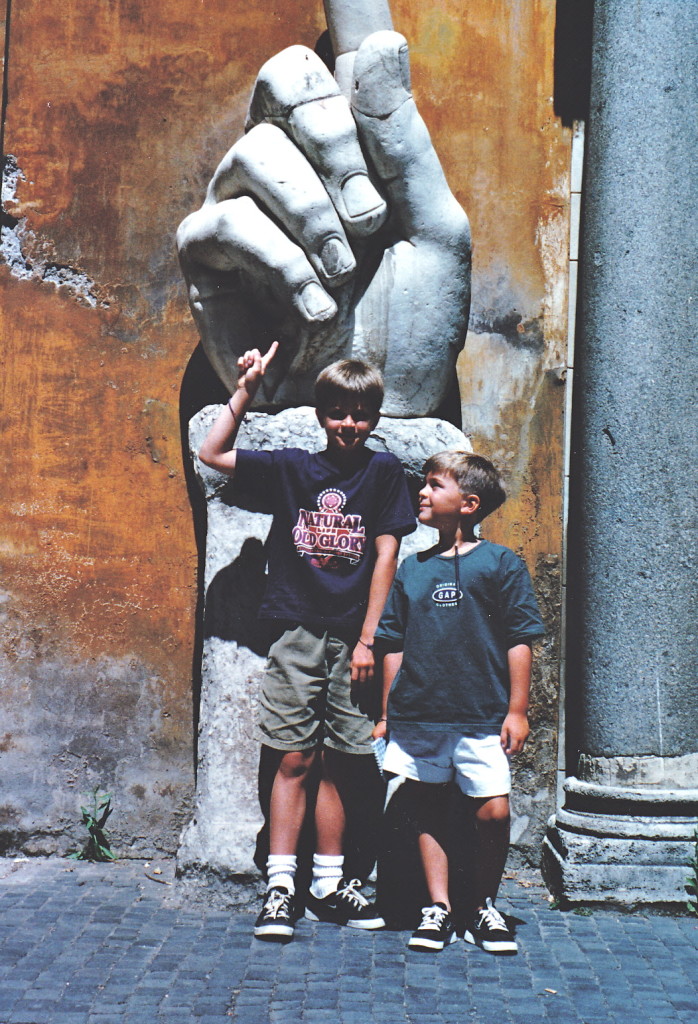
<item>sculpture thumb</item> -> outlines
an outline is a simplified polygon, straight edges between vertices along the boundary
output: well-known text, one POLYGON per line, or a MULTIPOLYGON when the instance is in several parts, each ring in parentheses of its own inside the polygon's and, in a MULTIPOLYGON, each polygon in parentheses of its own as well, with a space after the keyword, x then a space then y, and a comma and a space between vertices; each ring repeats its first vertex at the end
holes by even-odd
POLYGON ((325 13, 335 59, 335 78, 340 90, 348 100, 351 96, 355 54, 363 40, 370 34, 382 30, 393 28, 388 0, 324 0, 325 13))
POLYGON ((399 33, 392 31, 379 31, 365 38, 355 56, 353 72, 354 80, 351 101, 354 110, 371 117, 386 118, 412 97, 407 40, 399 33))
POLYGON ((454 204, 460 212, 460 220, 464 216, 450 191, 424 121, 418 111, 411 92, 408 43, 403 36, 393 31, 379 31, 367 37, 357 51, 353 69, 352 110, 362 140, 391 200, 391 205, 402 221, 407 236, 433 236, 434 229, 454 214, 454 204))

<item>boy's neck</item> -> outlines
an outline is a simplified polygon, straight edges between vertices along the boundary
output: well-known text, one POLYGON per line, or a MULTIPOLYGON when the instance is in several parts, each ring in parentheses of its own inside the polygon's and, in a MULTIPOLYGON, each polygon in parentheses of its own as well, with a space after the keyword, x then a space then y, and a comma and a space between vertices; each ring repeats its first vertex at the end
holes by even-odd
POLYGON ((443 528, 439 530, 439 535, 438 550, 440 554, 455 554, 455 552, 470 548, 479 542, 479 538, 474 534, 475 524, 467 520, 462 520, 451 528, 443 528))
POLYGON ((350 468, 361 463, 365 458, 366 448, 363 444, 352 451, 344 451, 329 447, 324 448, 323 454, 328 459, 336 466, 350 468))

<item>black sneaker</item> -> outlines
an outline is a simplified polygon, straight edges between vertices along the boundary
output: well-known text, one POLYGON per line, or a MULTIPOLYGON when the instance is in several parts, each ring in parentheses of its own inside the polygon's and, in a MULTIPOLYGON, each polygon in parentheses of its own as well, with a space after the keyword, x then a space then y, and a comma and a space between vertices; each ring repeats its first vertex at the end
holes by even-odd
POLYGON ((472 924, 465 932, 464 937, 467 942, 478 945, 484 950, 492 953, 512 955, 518 953, 518 947, 514 937, 501 914, 495 908, 490 898, 487 898, 485 907, 476 912, 476 916, 472 924))
POLYGON ((357 879, 347 882, 342 879, 337 891, 323 898, 316 897, 309 892, 306 901, 305 917, 314 921, 323 921, 360 929, 373 930, 385 927, 385 921, 378 914, 374 905, 368 902, 359 890, 362 883, 357 879))
POLYGON ((408 943, 410 949, 429 951, 438 951, 457 940, 451 916, 445 904, 438 902, 431 906, 422 908, 422 920, 420 926, 413 934, 408 943))
POLYGON ((285 886, 272 887, 267 893, 262 910, 255 924, 254 933, 255 937, 266 941, 287 942, 293 938, 295 921, 293 910, 293 897, 285 886))

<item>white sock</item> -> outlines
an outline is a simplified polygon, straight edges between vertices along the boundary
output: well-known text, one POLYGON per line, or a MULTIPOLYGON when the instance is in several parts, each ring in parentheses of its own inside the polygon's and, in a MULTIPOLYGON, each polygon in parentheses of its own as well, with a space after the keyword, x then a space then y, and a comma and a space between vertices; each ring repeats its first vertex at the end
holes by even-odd
POLYGON ((273 887, 284 886, 290 894, 295 894, 295 876, 297 864, 297 857, 294 855, 269 855, 267 859, 267 868, 268 880, 267 891, 273 887))
POLYGON ((321 899, 337 891, 340 882, 343 876, 344 855, 336 856, 314 854, 313 863, 312 882, 310 888, 311 894, 317 898, 321 899))

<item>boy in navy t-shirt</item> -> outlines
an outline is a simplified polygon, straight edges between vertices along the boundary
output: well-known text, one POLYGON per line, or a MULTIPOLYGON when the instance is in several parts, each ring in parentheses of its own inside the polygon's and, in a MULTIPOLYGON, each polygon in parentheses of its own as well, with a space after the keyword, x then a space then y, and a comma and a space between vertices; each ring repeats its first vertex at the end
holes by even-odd
POLYGON ((371 754, 372 723, 352 700, 352 685, 366 683, 374 677, 373 637, 396 569, 400 538, 417 527, 402 468, 395 455, 368 450, 364 444, 377 423, 384 393, 380 372, 357 360, 343 360, 325 368, 316 381, 317 417, 326 434, 327 448, 317 453, 291 448, 269 452, 234 449, 238 428, 278 347, 276 341, 264 357, 255 349, 238 360, 239 386, 213 425, 198 455, 204 463, 233 477, 246 495, 252 495, 261 509, 274 515, 268 541, 268 583, 259 616, 276 622, 282 633, 270 650, 262 689, 260 727, 262 742, 283 754, 272 788, 267 893, 254 935, 268 941, 288 941, 293 937, 296 851, 306 808, 306 790, 310 769, 318 756, 321 760, 321 775, 315 812, 316 838, 312 883, 306 899, 306 917, 367 929, 383 928, 384 921, 360 891, 360 881, 343 879, 344 805, 332 772, 336 754, 371 754))
POLYGON ((418 835, 420 857, 432 905, 423 908, 421 922, 408 944, 413 949, 437 951, 456 939, 450 914, 448 858, 444 847, 450 794, 444 784, 454 779, 473 807, 477 836, 472 906, 464 938, 492 953, 517 953, 516 941, 494 904, 508 852, 510 775, 508 757, 521 751, 529 732, 527 716, 531 663, 531 642, 544 632, 527 568, 510 549, 478 538, 474 527, 506 500, 498 472, 486 458, 463 452, 446 452, 430 457, 425 466, 426 481, 420 495, 419 521, 439 530, 439 542, 431 549, 405 559, 398 571, 375 637, 384 650, 384 710, 373 737, 389 737, 383 769, 408 780, 406 793, 418 835))

